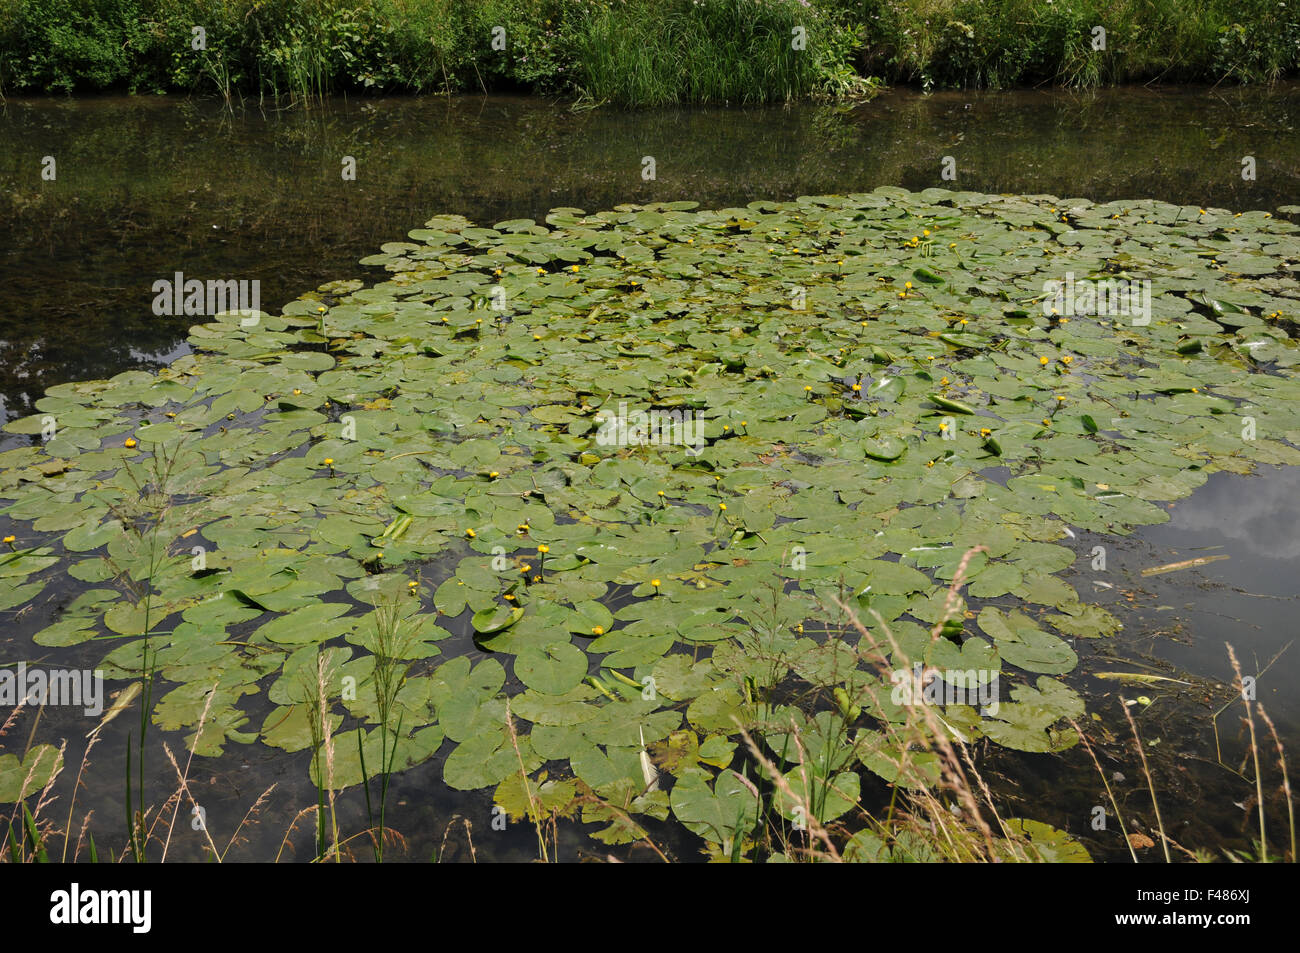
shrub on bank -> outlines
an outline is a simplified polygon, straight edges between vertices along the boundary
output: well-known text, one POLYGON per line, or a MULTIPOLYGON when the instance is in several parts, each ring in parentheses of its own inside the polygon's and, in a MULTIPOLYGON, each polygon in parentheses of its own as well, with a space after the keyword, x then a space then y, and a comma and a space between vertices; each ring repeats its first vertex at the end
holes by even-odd
POLYGON ((931 88, 1056 83, 1083 87, 1146 79, 1263 82, 1292 73, 1300 62, 1300 5, 1274 0, 954 0, 0 0, 0 92, 99 90, 220 92, 302 101, 341 91, 523 90, 633 106, 710 102, 765 102, 860 92, 879 79, 931 88), (1097 48, 1096 27, 1105 29, 1105 48, 1097 48), (195 44, 194 27, 203 28, 203 44, 195 44))
POLYGON ((594 100, 653 106, 675 103, 725 102, 738 103, 779 101, 810 96, 817 88, 825 34, 834 29, 830 21, 795 0, 666 0, 657 4, 615 2, 592 3, 582 18, 574 47, 578 82, 583 92, 594 100))
POLYGON ((1084 87, 1149 80, 1269 82, 1295 70, 1300 63, 1300 9, 1280 0, 973 0, 821 0, 824 8, 845 23, 853 24, 859 39, 859 68, 894 82, 916 83, 924 87, 1002 87, 1048 83, 1084 87), (1101 37, 1093 31, 1104 29, 1104 49, 1099 49, 1101 37))

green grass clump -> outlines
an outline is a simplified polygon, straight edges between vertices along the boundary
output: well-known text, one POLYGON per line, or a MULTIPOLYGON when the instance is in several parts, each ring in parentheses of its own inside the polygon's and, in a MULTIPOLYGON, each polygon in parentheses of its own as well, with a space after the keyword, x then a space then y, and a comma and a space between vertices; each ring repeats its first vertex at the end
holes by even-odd
POLYGON ((347 0, 0 0, 0 92, 124 89, 132 92, 193 91, 310 104, 325 95, 347 91, 414 92, 518 90, 634 107, 702 103, 772 103, 823 95, 847 97, 869 92, 880 80, 930 88, 1059 85, 1085 88, 1127 82, 1274 82, 1300 65, 1300 8, 1277 0, 996 0, 347 0))
POLYGON ((1038 0, 823 0, 823 5, 843 22, 853 23, 860 41, 859 70, 880 75, 892 82, 916 83, 924 87, 1005 87, 1052 83, 1083 88, 1156 79, 1172 82, 1207 81, 1270 82, 1295 69, 1300 60, 1300 12, 1276 0, 1204 0, 1195 4, 1176 0, 1073 0, 1069 3, 1038 0), (1105 49, 1093 43, 1096 26, 1105 29, 1105 49))
POLYGON ((795 0, 715 0, 703 4, 689 0, 669 0, 658 3, 616 3, 605 5, 589 14, 575 45, 583 92, 598 102, 611 101, 637 106, 658 106, 677 103, 733 103, 776 102, 809 96, 818 85, 817 54, 823 22, 795 0))
POLYGON ((134 92, 195 91, 270 97, 280 101, 309 103, 324 95, 346 91, 426 91, 519 90, 575 96, 630 106, 712 102, 775 102, 809 95, 822 88, 855 89, 862 85, 847 64, 854 38, 836 20, 799 0, 296 0, 0 0, 0 92, 124 89, 134 92), (196 49, 195 26, 203 28, 202 49, 196 49))

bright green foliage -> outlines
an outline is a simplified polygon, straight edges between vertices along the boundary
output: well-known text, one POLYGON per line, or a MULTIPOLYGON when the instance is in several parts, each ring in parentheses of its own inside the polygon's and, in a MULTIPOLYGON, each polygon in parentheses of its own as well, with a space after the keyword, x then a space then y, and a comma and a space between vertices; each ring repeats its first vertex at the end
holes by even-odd
MULTIPOLYGON (((392 700, 385 722, 402 726, 394 748, 345 732, 335 783, 356 784, 395 750, 397 771, 444 751, 446 782, 461 789, 497 786, 517 806, 519 769, 581 784, 632 815, 673 813, 726 854, 740 849, 756 817, 749 779, 726 770, 744 723, 786 764, 821 820, 840 817, 858 797, 858 770, 898 775, 889 728, 904 717, 887 678, 862 657, 868 646, 834 599, 897 640, 894 669, 916 661, 1001 679, 1000 710, 944 703, 949 731, 1035 752, 1069 747, 1083 704, 1058 678, 1078 664, 1071 639, 1112 634, 1116 622, 1059 577, 1078 557, 1066 526, 1113 534, 1168 518, 1158 503, 1186 497, 1214 471, 1300 463, 1296 328, 1300 288, 1285 267, 1300 258, 1300 227, 1266 215, 1142 202, 1112 203, 887 188, 702 212, 686 201, 588 214, 575 208, 484 227, 444 214, 365 261, 392 273, 377 286, 335 282, 246 327, 235 313, 191 329, 192 353, 160 371, 55 387, 7 431, 33 436, 32 445, 0 453, 0 491, 19 538, 0 562, 0 602, 18 609, 60 574, 79 582, 79 594, 34 641, 56 647, 107 638, 103 668, 110 679, 138 678, 145 635, 162 682, 153 718, 162 728, 192 730, 201 756, 257 739, 295 751, 309 744, 306 683, 326 646, 331 715, 375 725, 374 606, 395 606, 405 638, 395 660, 424 660, 392 700), (1138 315, 1053 313, 1049 284, 1067 277, 1152 282, 1149 324, 1138 315), (958 563, 977 544, 953 618, 933 640, 958 563), (641 761, 642 739, 680 786, 650 790, 641 761), (263 725, 249 724, 245 699, 265 691, 278 708, 263 725), (775 686, 828 702, 805 713, 772 700, 775 686), (471 638, 492 657, 462 655, 471 638), (790 753, 796 728, 809 758, 790 753)), ((611 842, 637 836, 624 815, 596 815, 611 842)))

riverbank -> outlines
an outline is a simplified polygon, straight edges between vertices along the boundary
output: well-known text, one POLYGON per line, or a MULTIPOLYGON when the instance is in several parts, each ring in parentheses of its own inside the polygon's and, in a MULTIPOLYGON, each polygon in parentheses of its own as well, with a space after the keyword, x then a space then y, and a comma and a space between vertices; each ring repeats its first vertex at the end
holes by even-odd
POLYGON ((1300 60, 1300 12, 1274 0, 1211 0, 1191 6, 1172 0, 1013 0, 993 6, 972 0, 231 0, 0 0, 0 94, 121 90, 136 93, 210 93, 302 103, 340 92, 522 91, 588 103, 636 107, 691 103, 746 104, 864 96, 885 83, 932 88, 1055 85, 1085 88, 1131 82, 1271 82, 1294 73, 1300 60))

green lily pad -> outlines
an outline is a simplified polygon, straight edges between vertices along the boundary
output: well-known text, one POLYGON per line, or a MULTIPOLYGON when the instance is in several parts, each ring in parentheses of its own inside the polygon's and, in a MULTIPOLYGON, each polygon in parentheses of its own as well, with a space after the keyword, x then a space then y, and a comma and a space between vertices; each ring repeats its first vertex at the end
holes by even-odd
POLYGON ((588 668, 588 656, 583 650, 569 643, 549 643, 538 648, 525 648, 514 661, 515 675, 527 686, 540 692, 553 695, 562 695, 577 687, 586 675, 588 668))
POLYGON ((503 606, 497 605, 474 612, 472 623, 476 631, 485 635, 491 635, 502 631, 516 624, 524 617, 525 611, 521 606, 503 606))

